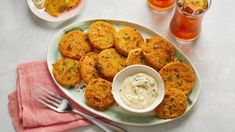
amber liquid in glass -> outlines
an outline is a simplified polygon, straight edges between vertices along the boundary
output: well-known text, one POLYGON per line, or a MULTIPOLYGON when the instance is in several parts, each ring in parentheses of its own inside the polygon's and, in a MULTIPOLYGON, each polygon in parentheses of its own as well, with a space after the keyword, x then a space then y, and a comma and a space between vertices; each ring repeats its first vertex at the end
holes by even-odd
POLYGON ((205 9, 201 9, 192 5, 183 3, 177 3, 177 5, 174 16, 173 17, 170 24, 170 30, 175 37, 181 40, 190 41, 196 39, 200 33, 201 29, 201 25, 204 12, 205 9))
POLYGON ((164 11, 169 9, 173 7, 174 5, 174 0, 148 0, 148 3, 151 8, 158 11, 164 11))

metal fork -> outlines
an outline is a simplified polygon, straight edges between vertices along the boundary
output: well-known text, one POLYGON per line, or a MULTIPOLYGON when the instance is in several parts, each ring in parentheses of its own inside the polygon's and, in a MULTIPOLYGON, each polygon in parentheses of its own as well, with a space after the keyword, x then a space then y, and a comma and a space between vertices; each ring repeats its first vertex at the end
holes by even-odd
POLYGON ((106 123, 100 120, 88 115, 74 109, 72 106, 66 99, 59 95, 53 92, 52 91, 42 87, 38 88, 38 86, 32 96, 32 97, 38 101, 42 104, 55 111, 60 113, 69 112, 73 112, 85 118, 97 126, 102 129, 106 132, 127 132, 127 131, 119 127, 109 124, 106 123))

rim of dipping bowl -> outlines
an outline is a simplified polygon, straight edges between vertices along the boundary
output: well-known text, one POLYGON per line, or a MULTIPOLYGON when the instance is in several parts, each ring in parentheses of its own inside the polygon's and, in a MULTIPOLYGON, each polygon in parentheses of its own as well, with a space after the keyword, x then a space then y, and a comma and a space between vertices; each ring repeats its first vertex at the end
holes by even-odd
POLYGON ((113 80, 112 87, 112 94, 114 98, 118 105, 119 105, 124 109, 130 112, 139 113, 145 113, 154 110, 162 101, 164 97, 164 83, 160 75, 157 71, 152 68, 148 66, 137 64, 136 65, 132 65, 125 68, 116 74, 116 75, 113 80), (157 81, 158 93, 159 91, 158 95, 155 100, 151 105, 147 107, 142 109, 138 109, 132 108, 126 105, 122 100, 119 93, 121 86, 124 80, 128 77, 137 73, 144 73, 154 78, 157 81))

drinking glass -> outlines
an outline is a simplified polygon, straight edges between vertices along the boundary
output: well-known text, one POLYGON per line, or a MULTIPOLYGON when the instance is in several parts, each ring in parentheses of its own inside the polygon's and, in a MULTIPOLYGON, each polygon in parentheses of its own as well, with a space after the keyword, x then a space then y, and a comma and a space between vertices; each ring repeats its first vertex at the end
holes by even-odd
POLYGON ((210 7, 211 3, 211 0, 176 0, 176 4, 175 13, 170 23, 170 30, 174 37, 180 40, 187 41, 191 41, 195 39, 199 36, 201 29, 202 20, 204 15, 210 7))

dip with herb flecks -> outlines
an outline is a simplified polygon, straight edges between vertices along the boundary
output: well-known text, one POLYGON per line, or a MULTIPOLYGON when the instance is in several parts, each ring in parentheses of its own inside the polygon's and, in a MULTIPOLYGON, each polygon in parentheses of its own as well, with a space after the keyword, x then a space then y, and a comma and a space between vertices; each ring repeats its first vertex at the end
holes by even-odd
POLYGON ((158 96, 159 92, 158 93, 157 81, 152 77, 144 73, 137 73, 130 76, 125 79, 124 80, 122 84, 119 92, 121 99, 125 105, 126 104, 129 107, 137 109, 143 109, 148 107, 153 104, 155 100, 158 96))

